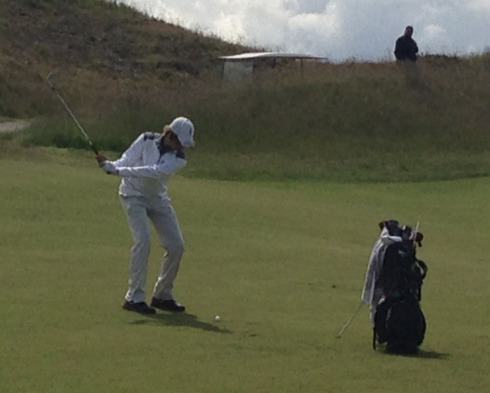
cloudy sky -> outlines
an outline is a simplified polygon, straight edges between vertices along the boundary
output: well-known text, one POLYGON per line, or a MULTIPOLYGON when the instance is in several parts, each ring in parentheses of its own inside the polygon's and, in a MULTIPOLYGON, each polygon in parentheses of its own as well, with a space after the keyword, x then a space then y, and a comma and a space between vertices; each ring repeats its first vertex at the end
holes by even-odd
POLYGON ((115 0, 136 8, 152 16, 192 29, 214 34, 231 41, 268 48, 268 49, 324 56, 337 61, 353 58, 365 60, 381 60, 391 58, 395 38, 403 33, 405 25, 412 24, 415 29, 414 37, 423 53, 465 54, 490 50, 490 0, 209 0, 115 0))

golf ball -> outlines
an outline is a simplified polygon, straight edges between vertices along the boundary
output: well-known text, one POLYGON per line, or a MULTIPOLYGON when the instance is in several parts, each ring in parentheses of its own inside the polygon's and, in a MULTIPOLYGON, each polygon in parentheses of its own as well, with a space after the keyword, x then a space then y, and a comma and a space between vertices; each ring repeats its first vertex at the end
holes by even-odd
POLYGON ((221 319, 219 315, 216 315, 214 318, 214 320, 218 322, 219 320, 220 322, 220 318, 221 319))

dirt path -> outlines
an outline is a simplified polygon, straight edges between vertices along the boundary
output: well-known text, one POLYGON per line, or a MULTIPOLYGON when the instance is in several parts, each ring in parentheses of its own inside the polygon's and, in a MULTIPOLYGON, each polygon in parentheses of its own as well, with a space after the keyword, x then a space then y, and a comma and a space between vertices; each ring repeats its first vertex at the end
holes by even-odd
POLYGON ((22 130, 28 127, 31 123, 29 120, 15 120, 1 121, 0 119, 0 134, 2 133, 6 133, 17 132, 22 130))

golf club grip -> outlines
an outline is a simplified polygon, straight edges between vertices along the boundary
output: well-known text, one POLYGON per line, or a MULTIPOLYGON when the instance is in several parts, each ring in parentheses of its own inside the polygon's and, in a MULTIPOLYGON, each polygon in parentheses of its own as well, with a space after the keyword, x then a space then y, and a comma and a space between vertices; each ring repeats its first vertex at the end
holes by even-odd
POLYGON ((98 149, 92 144, 94 143, 89 142, 89 144, 92 150, 95 154, 97 157, 99 154, 98 149))

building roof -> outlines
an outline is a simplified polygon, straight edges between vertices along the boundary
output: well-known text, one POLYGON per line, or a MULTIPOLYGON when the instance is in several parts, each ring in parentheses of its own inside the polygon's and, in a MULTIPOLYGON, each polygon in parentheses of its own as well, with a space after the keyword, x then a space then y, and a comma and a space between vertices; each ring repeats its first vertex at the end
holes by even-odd
POLYGON ((244 53, 228 56, 220 56, 219 59, 226 61, 243 61, 261 59, 273 59, 281 58, 296 59, 303 59, 324 60, 325 58, 314 56, 302 54, 292 53, 270 52, 253 52, 249 53, 244 53))

